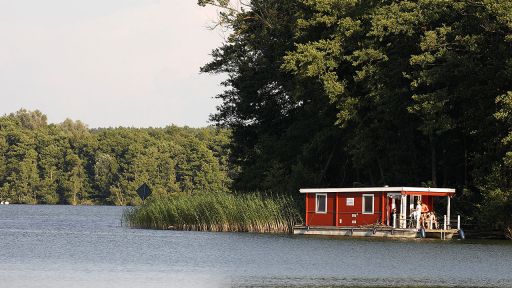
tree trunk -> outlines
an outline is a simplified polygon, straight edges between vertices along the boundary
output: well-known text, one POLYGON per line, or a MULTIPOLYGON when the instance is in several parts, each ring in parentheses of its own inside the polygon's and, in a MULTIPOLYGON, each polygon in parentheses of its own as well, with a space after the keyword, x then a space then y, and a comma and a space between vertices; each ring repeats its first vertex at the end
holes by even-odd
POLYGON ((75 206, 77 205, 77 185, 75 181, 73 183, 73 190, 72 195, 73 193, 72 205, 75 206))
POLYGON ((432 187, 437 187, 437 178, 436 151, 434 137, 431 133, 430 138, 431 158, 431 167, 432 187))
POLYGON ((386 184, 385 174, 381 164, 380 158, 377 158, 377 162, 380 174, 382 185, 386 185, 387 183, 386 184))
POLYGON ((327 170, 329 167, 333 157, 336 149, 338 147, 334 146, 325 164, 323 169, 322 170, 318 181, 316 181, 318 185, 320 185, 325 177, 327 170))
POLYGON ((448 162, 446 152, 446 148, 443 148, 443 172, 442 187, 447 187, 448 179, 448 162))
POLYGON ((466 139, 464 136, 464 182, 464 187, 468 187, 468 151, 466 143, 466 139))

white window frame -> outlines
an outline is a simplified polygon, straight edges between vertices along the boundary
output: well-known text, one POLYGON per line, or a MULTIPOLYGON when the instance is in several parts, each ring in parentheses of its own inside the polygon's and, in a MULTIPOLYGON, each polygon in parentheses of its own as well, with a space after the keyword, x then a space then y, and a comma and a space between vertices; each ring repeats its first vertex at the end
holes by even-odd
POLYGON ((362 197, 362 214, 374 214, 375 208, 375 204, 374 200, 375 196, 374 194, 363 194, 362 197), (369 212, 365 212, 365 197, 372 197, 372 209, 371 213, 369 212))
POLYGON ((328 198, 326 193, 316 193, 315 200, 315 213, 320 214, 326 214, 328 209, 328 198), (319 208, 318 201, 318 197, 320 196, 324 196, 325 198, 325 211, 319 211, 318 208, 319 208))

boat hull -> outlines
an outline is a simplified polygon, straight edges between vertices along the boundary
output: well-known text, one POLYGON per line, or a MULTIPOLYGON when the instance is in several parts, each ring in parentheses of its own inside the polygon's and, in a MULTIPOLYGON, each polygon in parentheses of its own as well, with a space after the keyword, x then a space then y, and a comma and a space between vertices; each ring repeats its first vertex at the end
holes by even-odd
POLYGON ((296 235, 314 235, 337 236, 367 237, 374 237, 397 238, 418 238, 418 233, 416 229, 372 228, 348 227, 332 227, 324 226, 326 227, 317 226, 313 227, 299 226, 295 226, 292 232, 296 235))
MULTIPOLYGON (((368 237, 397 238, 421 238, 421 234, 415 229, 408 229, 384 227, 342 227, 320 226, 311 227, 303 226, 295 226, 293 229, 293 234, 298 235, 313 235, 336 236, 368 237)), ((451 239, 458 230, 452 229, 450 230, 426 230, 426 238, 451 239)))
POLYGON ((443 239, 449 240, 451 239, 457 234, 458 230, 454 229, 440 230, 431 230, 427 229, 426 231, 425 229, 426 234, 426 238, 443 239))

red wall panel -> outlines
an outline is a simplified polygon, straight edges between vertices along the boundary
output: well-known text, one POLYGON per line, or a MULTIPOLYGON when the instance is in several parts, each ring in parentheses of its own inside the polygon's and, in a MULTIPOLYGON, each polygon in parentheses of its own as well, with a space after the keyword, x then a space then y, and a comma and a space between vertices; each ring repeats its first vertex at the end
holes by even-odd
POLYGON ((327 193, 327 213, 315 213, 316 201, 316 194, 312 193, 308 193, 306 196, 306 225, 313 226, 357 226, 374 224, 382 220, 382 209, 385 208, 385 202, 383 202, 383 194, 379 192, 377 193, 327 193), (362 214, 362 198, 363 194, 374 194, 374 214, 362 214), (354 198, 354 206, 347 206, 347 198, 354 198))
POLYGON ((307 209, 306 214, 306 225, 313 226, 335 226, 335 213, 334 213, 336 201, 336 193, 327 193, 327 213, 315 213, 316 207, 316 194, 312 193, 308 193, 306 197, 306 201, 307 201, 306 205, 307 209))

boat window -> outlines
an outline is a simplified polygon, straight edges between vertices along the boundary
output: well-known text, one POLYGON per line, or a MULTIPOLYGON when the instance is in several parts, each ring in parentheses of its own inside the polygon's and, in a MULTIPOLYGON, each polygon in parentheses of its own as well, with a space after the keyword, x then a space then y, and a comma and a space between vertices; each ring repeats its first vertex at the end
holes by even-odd
POLYGON ((316 194, 316 213, 326 213, 327 211, 327 194, 316 194))
POLYGON ((374 195, 372 194, 363 194, 362 208, 363 214, 374 214, 374 195))

